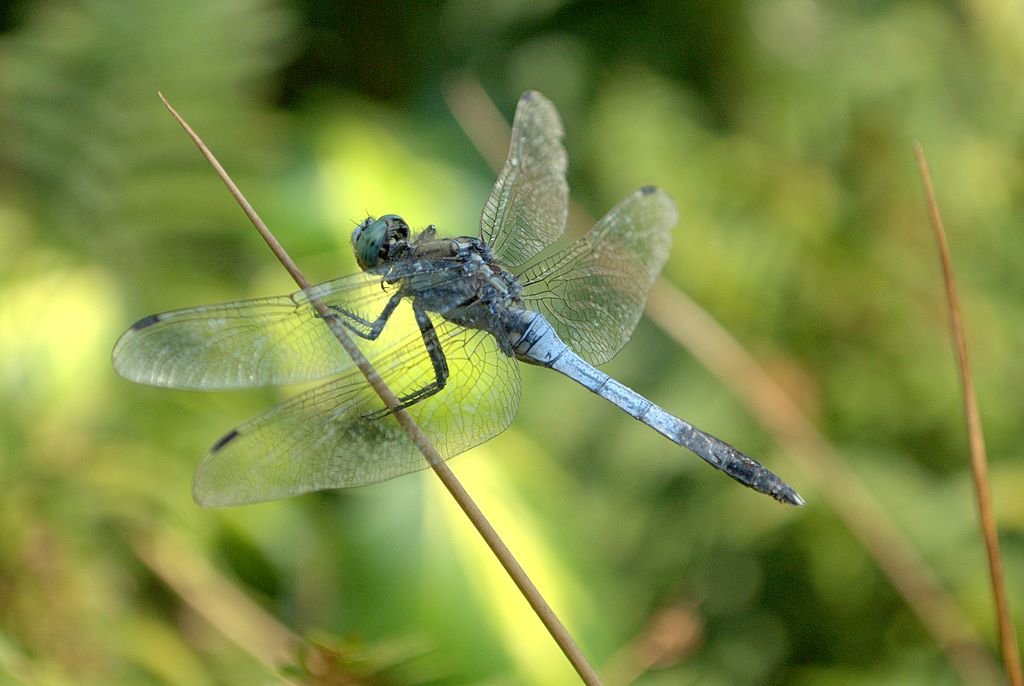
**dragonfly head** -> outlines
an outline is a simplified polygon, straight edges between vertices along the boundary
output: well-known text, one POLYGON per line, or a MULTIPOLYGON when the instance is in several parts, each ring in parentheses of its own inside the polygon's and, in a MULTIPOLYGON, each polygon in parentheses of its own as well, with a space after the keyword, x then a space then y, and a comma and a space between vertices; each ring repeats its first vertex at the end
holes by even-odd
POLYGON ((366 270, 375 268, 387 261, 397 243, 407 241, 410 232, 408 226, 402 218, 397 215, 387 214, 376 219, 369 217, 362 222, 354 229, 351 239, 356 259, 361 269, 366 270))

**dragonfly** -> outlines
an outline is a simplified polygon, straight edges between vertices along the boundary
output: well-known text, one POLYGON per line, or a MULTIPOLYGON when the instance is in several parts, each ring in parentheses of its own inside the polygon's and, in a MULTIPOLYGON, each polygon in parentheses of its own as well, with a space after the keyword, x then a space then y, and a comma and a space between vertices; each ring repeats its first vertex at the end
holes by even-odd
POLYGON ((128 380, 156 386, 209 391, 324 381, 232 429, 213 445, 194 476, 193 495, 198 504, 212 507, 238 505, 384 481, 429 466, 408 437, 339 344, 331 326, 343 327, 446 460, 497 435, 510 425, 520 402, 519 363, 538 365, 563 374, 748 487, 788 504, 803 505, 798 493, 756 460, 674 415, 597 369, 625 347, 642 313, 647 295, 666 260, 678 214, 671 196, 652 185, 641 188, 617 204, 585 235, 561 250, 547 250, 563 233, 568 213, 567 161, 561 120, 552 102, 530 90, 516 104, 509 154, 482 210, 478 235, 441 238, 433 224, 416 233, 395 214, 366 218, 353 230, 351 241, 360 271, 287 295, 180 309, 141 318, 122 335, 111 354, 115 371, 128 380))

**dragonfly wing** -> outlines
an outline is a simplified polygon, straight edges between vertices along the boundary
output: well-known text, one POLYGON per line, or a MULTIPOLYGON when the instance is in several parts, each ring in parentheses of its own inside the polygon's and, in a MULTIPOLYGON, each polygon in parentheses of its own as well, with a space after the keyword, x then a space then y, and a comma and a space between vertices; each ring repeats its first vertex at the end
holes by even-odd
POLYGON ((564 133, 557 110, 545 97, 534 91, 527 91, 519 100, 514 118, 509 154, 483 209, 481 219, 481 238, 492 247, 498 261, 508 266, 522 265, 562 235, 567 217, 568 186, 566 180, 567 155, 561 141, 564 133))
MULTIPOLYGON (((424 468, 428 464, 393 417, 379 413, 384 404, 356 369, 345 375, 295 397, 240 425, 217 442, 196 472, 193 491, 196 501, 205 506, 228 506, 279 499, 313 491, 371 484, 424 468)), ((451 372, 445 389, 407 409, 446 460, 505 430, 518 407, 520 385, 516 361, 502 354, 493 335, 443 322, 436 327, 451 372)), ((398 396, 423 387, 434 380, 433 371, 421 344, 404 346, 377 369, 398 396)))
MULTIPOLYGON (((255 299, 189 308, 146 317, 135 324, 119 338, 112 355, 114 369, 122 376, 136 382, 159 386, 199 390, 214 390, 297 383, 321 378, 349 369, 352 362, 313 305, 313 300, 318 299, 328 306, 340 307, 367 320, 373 320, 380 314, 392 293, 385 291, 378 274, 358 273, 320 284, 288 296, 255 299)), ((408 327, 397 327, 393 332, 386 326, 382 337, 371 342, 352 336, 371 360, 386 356, 395 345, 404 344, 411 334, 408 327)))
POLYGON ((671 242, 670 232, 679 219, 673 200, 662 190, 646 186, 627 197, 611 210, 585 235, 563 250, 527 269, 519 278, 524 287, 524 301, 527 307, 543 314, 572 349, 592 365, 599 365, 611 359, 629 340, 641 315, 647 295, 666 260, 671 242))

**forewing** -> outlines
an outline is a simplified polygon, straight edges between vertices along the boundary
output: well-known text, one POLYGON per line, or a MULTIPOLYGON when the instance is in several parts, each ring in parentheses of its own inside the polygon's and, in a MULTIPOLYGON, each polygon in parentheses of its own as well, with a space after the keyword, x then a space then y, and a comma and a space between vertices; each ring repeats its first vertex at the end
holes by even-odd
MULTIPOLYGON (((239 426, 216 444, 196 472, 193 491, 196 501, 205 506, 227 506, 278 499, 318 490, 371 484, 427 467, 427 463, 392 415, 370 417, 384 406, 358 370, 352 370, 337 379, 295 397, 239 426)), ((519 376, 515 361, 501 353, 491 334, 434 321, 451 372, 445 389, 407 409, 446 460, 503 431, 513 419, 519 400, 519 376)), ((404 346, 377 368, 394 393, 402 395, 423 387, 435 378, 421 342, 404 346)))
POLYGON ((629 340, 641 315, 649 291, 666 260, 671 242, 670 232, 678 220, 677 208, 671 198, 661 189, 645 187, 628 196, 604 216, 588 233, 564 250, 535 265, 519 276, 524 288, 524 300, 528 308, 541 312, 573 350, 591 364, 598 365, 610 360, 629 340))
POLYGON ((481 238, 492 247, 498 261, 510 267, 523 264, 557 239, 563 232, 567 215, 568 186, 566 180, 567 155, 561 141, 564 134, 560 118, 553 104, 536 91, 528 91, 520 98, 514 117, 509 154, 483 209, 481 219, 481 238))
MULTIPOLYGON (((125 332, 115 346, 112 356, 114 369, 122 376, 136 382, 159 386, 199 390, 215 390, 298 383, 325 377, 349 369, 353 363, 310 301, 317 297, 328 306, 337 306, 371 321, 380 314, 395 289, 385 290, 378 274, 360 273, 333 280, 287 296, 247 300, 182 309, 144 318, 125 332)), ((386 356, 391 348, 404 343, 409 333, 408 328, 386 326, 381 337, 373 342, 351 336, 371 360, 386 356)))

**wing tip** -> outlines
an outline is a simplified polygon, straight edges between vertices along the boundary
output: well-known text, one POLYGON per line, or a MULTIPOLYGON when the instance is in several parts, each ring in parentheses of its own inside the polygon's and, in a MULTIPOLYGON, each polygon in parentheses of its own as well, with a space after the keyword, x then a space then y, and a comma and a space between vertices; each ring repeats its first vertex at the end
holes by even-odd
MULTIPOLYGON (((559 138, 564 137, 564 127, 557 109, 553 102, 539 91, 531 89, 523 92, 517 103, 516 114, 518 115, 528 107, 534 112, 539 111, 545 113, 541 116, 547 117, 552 123, 556 125, 557 133, 559 138)), ((512 125, 515 126, 515 117, 512 125)))
POLYGON ((224 494, 210 489, 199 482, 198 473, 193 482, 192 493, 193 501, 201 507, 209 509, 214 509, 228 507, 247 503, 243 502, 237 502, 229 498, 224 497, 224 494))
POLYGON ((216 453, 223 449, 228 444, 240 435, 238 429, 232 429, 232 430, 219 439, 210 449, 211 454, 216 453))
POLYGON ((161 315, 155 314, 143 318, 135 322, 129 329, 133 331, 139 331, 155 324, 161 320, 161 315))
POLYGON ((655 203, 659 201, 667 205, 670 211, 671 222, 673 226, 679 222, 679 214, 678 207, 674 199, 663 189, 654 185, 644 185, 634 194, 643 197, 657 196, 655 203))

